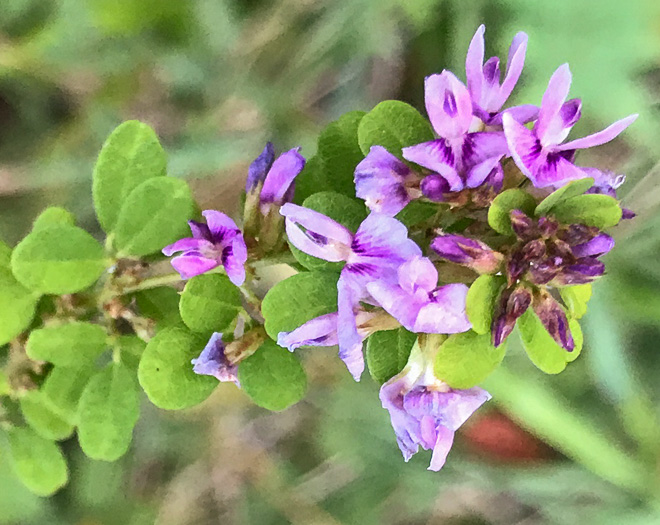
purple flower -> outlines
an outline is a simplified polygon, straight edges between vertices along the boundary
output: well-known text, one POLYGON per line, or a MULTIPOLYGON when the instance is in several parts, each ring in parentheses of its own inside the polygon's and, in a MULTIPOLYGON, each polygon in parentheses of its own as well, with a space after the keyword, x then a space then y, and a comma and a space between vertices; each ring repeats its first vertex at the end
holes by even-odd
POLYGON ((586 257, 600 256, 609 252, 614 246, 615 242, 613 238, 606 234, 600 233, 590 240, 584 243, 572 247, 572 254, 579 258, 586 257))
POLYGON ((193 234, 193 238, 184 238, 162 249, 163 255, 170 256, 177 252, 183 253, 171 260, 172 265, 184 280, 204 273, 223 265, 229 279, 236 285, 241 286, 245 280, 245 270, 244 265, 247 259, 247 249, 241 232, 232 219, 223 213, 213 210, 206 210, 201 214, 208 220, 205 224, 190 220, 189 224, 193 234))
POLYGON ((367 206, 371 211, 382 213, 386 215, 393 216, 400 212, 412 199, 420 197, 421 193, 418 186, 419 178, 408 166, 381 146, 372 146, 369 153, 357 166, 355 170, 355 184, 357 197, 364 199, 367 206))
POLYGON ((571 73, 566 63, 558 68, 552 76, 543 97, 538 119, 533 129, 529 130, 505 112, 503 119, 504 130, 511 154, 517 166, 532 182, 537 187, 560 186, 570 181, 587 177, 587 172, 572 163, 576 150, 597 146, 611 141, 622 132, 636 119, 638 115, 632 115, 616 122, 598 133, 562 144, 573 126, 581 117, 581 102, 578 98, 566 101, 571 81, 571 73))
MULTIPOLYGON (((491 57, 484 64, 484 38, 485 26, 481 25, 477 30, 470 44, 466 58, 466 68, 467 84, 473 104, 473 112, 488 126, 502 126, 502 114, 500 110, 509 97, 521 74, 524 64, 528 37, 523 31, 516 34, 510 46, 504 80, 500 83, 501 74, 498 57, 491 57)), ((505 110, 518 121, 524 123, 535 119, 538 113, 538 107, 531 105, 522 105, 505 110)))
POLYGON ((248 171, 248 176, 246 180, 246 186, 245 190, 248 194, 254 191, 259 185, 263 184, 264 180, 274 161, 275 156, 274 145, 268 141, 262 152, 250 165, 248 171))
POLYGON ((438 274, 433 264, 428 258, 417 256, 400 266, 398 273, 398 282, 375 281, 367 284, 367 289, 376 302, 411 332, 446 334, 465 332, 472 327, 465 313, 468 286, 458 283, 437 287, 438 274))
POLYGON ((503 256, 498 252, 494 251, 483 242, 458 235, 442 235, 435 238, 431 244, 431 248, 443 258, 455 263, 470 267, 480 273, 495 273, 499 268, 503 260, 503 256))
POLYGON ((433 376, 432 363, 425 362, 416 344, 405 369, 381 386, 380 397, 383 408, 388 410, 399 447, 406 462, 418 451, 420 446, 425 450, 433 450, 429 470, 437 471, 442 468, 453 443, 454 433, 482 404, 491 398, 490 394, 481 388, 475 387, 465 390, 454 390, 433 376))
POLYGON ((356 325, 355 312, 360 301, 368 297, 366 290, 367 283, 376 280, 395 281, 398 267, 409 258, 421 254, 420 248, 407 237, 407 230, 403 224, 394 218, 378 213, 371 213, 362 223, 355 234, 325 215, 310 209, 288 203, 279 210, 286 218, 286 231, 290 242, 304 253, 332 262, 346 261, 338 282, 338 311, 340 355, 357 381, 364 368, 362 352, 362 342, 356 325))
POLYGON ((470 132, 473 116, 473 107, 468 89, 450 72, 445 70, 440 74, 431 75, 425 79, 425 98, 427 113, 433 127, 439 138, 435 140, 408 147, 403 149, 403 156, 408 160, 433 171, 446 180, 451 192, 479 186, 484 181, 502 156, 508 154, 508 150, 505 138, 502 132, 470 132), (496 162, 491 160, 497 157, 496 162))
POLYGON ((222 340, 222 333, 214 332, 210 339, 198 358, 192 360, 193 370, 197 375, 208 375, 216 377, 220 382, 233 382, 238 386, 240 386, 237 375, 238 371, 237 365, 231 364, 225 354, 225 346, 222 340))
MULTIPOLYGON (((582 168, 595 182, 594 185, 585 192, 589 194, 604 194, 617 199, 617 189, 625 183, 626 178, 624 174, 617 175, 609 171, 602 171, 595 168, 582 168)), ((635 212, 627 208, 622 208, 622 219, 631 219, 636 216, 635 212)))

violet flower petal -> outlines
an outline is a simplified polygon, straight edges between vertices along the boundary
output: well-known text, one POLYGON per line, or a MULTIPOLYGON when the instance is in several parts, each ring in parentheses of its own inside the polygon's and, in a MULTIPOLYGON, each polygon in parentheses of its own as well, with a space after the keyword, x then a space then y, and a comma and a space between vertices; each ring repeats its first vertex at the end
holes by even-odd
POLYGON ((435 74, 425 78, 425 101, 427 113, 433 127, 440 137, 447 138, 457 138, 468 132, 472 119, 472 104, 467 87, 450 71, 445 70, 440 74, 435 74))
POLYGON ((370 294, 382 308, 400 322, 408 331, 415 331, 416 321, 420 310, 423 306, 424 302, 416 300, 412 295, 404 290, 400 286, 380 281, 375 281, 367 284, 367 289, 370 294))
POLYGON ((275 153, 273 144, 271 142, 267 142, 262 152, 251 164, 248 169, 248 175, 246 181, 246 193, 249 193, 255 189, 258 184, 264 181, 269 170, 274 161, 275 153))
POLYGON ((193 238, 183 238, 169 245, 162 249, 162 253, 168 257, 178 252, 184 252, 192 250, 201 251, 205 249, 213 249, 213 244, 205 239, 193 238))
POLYGON ((333 346, 338 344, 338 336, 337 332, 338 320, 338 314, 336 312, 324 315, 312 319, 291 332, 280 332, 278 335, 278 345, 286 348, 292 352, 301 346, 333 346))
POLYGON ((637 119, 638 114, 634 114, 617 121, 601 131, 560 145, 554 148, 559 151, 568 150, 583 149, 598 146, 606 143, 614 139, 637 119))
POLYGON ((216 377, 220 382, 233 382, 240 386, 238 380, 237 372, 239 367, 230 363, 225 356, 225 346, 222 340, 222 333, 214 332, 198 358, 192 360, 194 374, 203 375, 208 375, 216 377))
POLYGON ((402 289, 408 293, 413 294, 419 289, 429 293, 433 291, 437 286, 438 278, 438 273, 434 265, 427 257, 418 256, 412 258, 400 266, 398 270, 398 282, 402 289))
POLYGON ((420 308, 412 332, 423 333, 435 333, 446 334, 461 333, 469 330, 471 326, 465 312, 468 287, 460 282, 439 287, 432 295, 431 301, 420 308))
POLYGON ((237 235, 240 231, 234 221, 227 215, 221 212, 214 210, 206 210, 201 213, 205 217, 209 229, 214 238, 212 240, 216 243, 226 239, 230 239, 237 235))
POLYGON ((499 89, 499 97, 493 103, 493 109, 490 111, 495 111, 499 110, 509 97, 518 81, 522 72, 524 66, 527 46, 528 37, 526 33, 522 32, 518 32, 514 37, 510 46, 508 56, 505 77, 499 89))
POLYGON ((218 261, 204 257, 200 255, 182 255, 172 258, 171 264, 175 270, 179 273, 182 279, 189 279, 202 274, 221 265, 218 261))
POLYGON ((572 78, 568 64, 563 64, 552 75, 542 99, 538 120, 535 127, 535 131, 541 142, 545 146, 557 144, 562 141, 554 141, 555 137, 550 128, 556 123, 556 118, 560 112, 563 105, 567 98, 572 78))
POLYGON ((355 286, 343 273, 337 284, 338 292, 338 305, 337 330, 339 349, 339 357, 345 364, 355 381, 359 381, 364 369, 364 359, 362 351, 362 345, 363 339, 358 332, 355 315, 355 310, 359 303, 359 295, 356 291, 355 286))
POLYGON ((465 67, 466 71, 467 86, 473 101, 479 104, 481 100, 483 76, 483 65, 485 53, 485 46, 484 39, 485 27, 482 23, 477 29, 469 45, 466 57, 465 67))
POLYGON ((475 188, 483 184, 484 182, 494 170, 498 169, 502 171, 501 165, 499 164, 503 155, 499 155, 488 159, 474 166, 468 173, 466 183, 466 187, 471 188, 475 188))
POLYGON ((260 202, 267 203, 283 204, 288 191, 297 176, 302 170, 305 164, 305 160, 299 152, 299 148, 294 148, 280 155, 273 163, 265 179, 263 187, 260 194, 260 202))
POLYGON ((572 251, 575 256, 579 258, 582 257, 599 256, 609 252, 614 247, 615 243, 614 239, 605 233, 601 233, 589 241, 585 243, 572 247, 572 251))
POLYGON ((456 156, 451 145, 444 139, 437 139, 435 140, 403 148, 403 157, 408 160, 437 173, 443 177, 450 185, 450 191, 460 191, 464 185, 463 181, 456 169, 456 156))

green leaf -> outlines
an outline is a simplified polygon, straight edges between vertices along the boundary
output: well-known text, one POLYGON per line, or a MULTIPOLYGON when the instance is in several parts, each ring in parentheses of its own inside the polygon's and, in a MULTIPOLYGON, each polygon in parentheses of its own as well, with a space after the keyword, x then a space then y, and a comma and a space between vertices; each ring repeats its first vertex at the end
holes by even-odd
POLYGON ((49 398, 40 391, 34 390, 28 392, 25 396, 20 399, 20 407, 26 421, 38 434, 47 439, 57 441, 68 438, 73 432, 74 426, 56 413, 51 406, 49 398))
POLYGON ((434 370, 437 377, 449 384, 452 388, 461 389, 468 389, 480 383, 498 367, 504 357, 506 344, 502 344, 496 348, 492 344, 490 334, 480 334, 470 331, 463 333, 450 335, 440 347, 435 359, 434 370))
POLYGON ((559 292, 561 297, 568 309, 570 316, 575 319, 579 319, 585 315, 587 311, 587 304, 591 297, 592 293, 592 289, 591 284, 584 284, 580 285, 576 285, 559 288, 559 292))
POLYGON ((315 317, 337 311, 337 286, 338 274, 330 272, 303 272, 290 277, 276 284, 266 295, 262 303, 262 314, 265 320, 265 329, 271 339, 276 340, 280 332, 290 332, 315 317))
POLYGON ((10 268, 11 256, 12 249, 7 244, 0 240, 0 267, 10 268))
POLYGON ((73 226, 75 225, 75 218, 71 212, 61 207, 49 207, 42 211, 34 221, 32 229, 34 230, 61 224, 73 226))
POLYGON ((82 363, 92 363, 107 347, 107 335, 105 329, 99 325, 85 322, 76 321, 65 324, 46 327, 32 331, 26 345, 26 353, 33 360, 47 361, 59 366, 77 366, 82 363))
POLYGON ((95 370, 94 366, 88 365, 83 366, 67 367, 57 366, 53 367, 41 388, 41 392, 48 400, 48 405, 51 410, 60 417, 69 423, 75 425, 77 422, 78 403, 84 389, 95 370))
POLYGON ((366 352, 366 358, 368 367, 370 374, 374 380, 381 384, 385 382, 397 374, 405 367, 416 339, 416 335, 403 328, 393 330, 375 332, 367 339, 366 352))
POLYGON ((322 191, 330 191, 332 187, 325 169, 325 165, 321 156, 317 154, 307 159, 303 169, 300 174, 296 177, 295 184, 295 194, 293 202, 300 205, 310 196, 315 193, 322 191))
POLYGON ((617 225, 621 221, 622 211, 616 199, 607 195, 599 194, 586 194, 570 198, 556 205, 552 210, 552 215, 560 222, 564 224, 573 224, 577 223, 604 229, 617 225))
POLYGON ((492 319, 497 300, 502 289, 506 282, 505 278, 501 276, 489 275, 485 274, 478 277, 471 285, 466 298, 466 313, 472 325, 474 332, 481 334, 489 334, 491 330, 492 319))
POLYGON ((131 443, 133 429, 139 417, 139 397, 134 373, 122 364, 113 363, 93 376, 85 388, 80 399, 78 410, 78 436, 81 448, 88 457, 99 460, 113 461, 125 454, 131 443))
POLYGON ((126 198, 117 218, 115 229, 115 245, 121 255, 142 256, 158 252, 164 247, 189 233, 187 221, 193 217, 195 210, 195 204, 190 190, 185 180, 159 177, 147 180, 134 189, 126 198))
POLYGON ((153 404, 163 409, 175 410, 194 406, 207 398, 219 383, 215 377, 194 374, 191 360, 199 356, 206 343, 203 339, 183 328, 167 328, 158 333, 154 338, 150 340, 143 354, 138 370, 138 377, 140 384, 153 404))
POLYGON ((0 396, 5 396, 10 394, 11 390, 8 377, 5 371, 1 369, 0 370, 0 396))
POLYGON ((321 133, 318 140, 318 148, 317 153, 322 159, 330 189, 344 195, 351 197, 355 196, 354 174, 355 168, 364 156, 358 143, 358 125, 366 113, 361 111, 352 111, 343 115, 337 120, 329 124, 321 133))
POLYGON ((175 288, 164 286, 151 289, 139 291, 134 295, 140 314, 157 322, 159 326, 176 324, 181 322, 179 311, 180 294, 175 288))
POLYGON ((206 274, 191 278, 186 284, 179 303, 180 315, 184 322, 191 330, 199 332, 223 332, 236 317, 241 309, 240 291, 225 275, 215 274, 206 274))
MULTIPOLYGON (((354 233, 367 215, 366 209, 361 201, 333 192, 320 192, 312 195, 304 201, 303 206, 316 211, 320 212, 343 225, 354 233)), ((298 262, 308 269, 313 270, 329 270, 340 271, 344 264, 343 262, 330 262, 314 257, 303 252, 290 244, 291 251, 298 262)))
POLYGON ((147 125, 137 121, 127 121, 116 128, 106 141, 100 153, 94 170, 92 191, 95 209, 100 224, 107 233, 113 230, 121 210, 129 194, 141 183, 153 177, 164 176, 166 169, 166 156, 154 131, 147 125))
POLYGON ((488 223, 496 232, 506 235, 511 235, 514 233, 511 227, 510 212, 515 209, 519 209, 531 217, 536 207, 536 202, 532 196, 526 192, 520 189, 509 189, 498 195, 493 201, 488 211, 488 223))
POLYGON ((34 493, 41 496, 49 496, 65 485, 68 479, 68 469, 62 452, 55 443, 40 436, 31 429, 27 428, 14 428, 9 431, 10 456, 14 471, 21 481, 34 493))
POLYGON ((286 349, 280 347, 272 341, 265 341, 255 353, 241 362, 238 369, 238 377, 241 387, 252 400, 258 405, 271 411, 281 411, 296 403, 304 397, 307 386, 307 377, 297 357, 286 349))
POLYGON ((557 374, 564 370, 568 362, 575 360, 581 352, 583 341, 582 331, 577 321, 569 318, 569 326, 575 342, 575 349, 569 353, 555 342, 532 309, 528 309, 519 319, 517 324, 523 345, 530 359, 539 369, 548 374, 557 374))
POLYGON ((412 201, 402 210, 397 214, 395 218, 402 222, 408 228, 425 221, 431 218, 438 213, 439 209, 436 203, 425 202, 417 200, 416 201, 412 201))
POLYGON ((392 154, 402 158, 402 148, 414 145, 434 139, 434 134, 429 123, 415 108, 401 101, 391 100, 381 102, 362 118, 358 128, 358 139, 360 147, 364 155, 368 154, 372 146, 377 145, 383 146, 392 154))
POLYGON ((11 271, 8 267, 0 266, 0 346, 6 344, 28 328, 34 315, 39 296, 35 294, 16 281, 11 271))
POLYGON ((546 197, 536 208, 534 213, 536 217, 546 215, 551 211, 554 206, 568 199, 582 194, 590 188, 595 182, 593 178, 585 178, 569 182, 546 197))
POLYGON ((23 239, 14 249, 11 262, 12 270, 17 280, 26 287, 34 291, 46 294, 66 294, 78 292, 92 285, 105 271, 107 263, 102 246, 88 233, 77 227, 64 224, 54 225, 49 227, 35 230, 23 239))
POLYGON ((133 370, 137 370, 142 356, 146 347, 146 342, 134 335, 122 335, 117 338, 114 343, 115 348, 119 350, 121 358, 121 362, 133 370))

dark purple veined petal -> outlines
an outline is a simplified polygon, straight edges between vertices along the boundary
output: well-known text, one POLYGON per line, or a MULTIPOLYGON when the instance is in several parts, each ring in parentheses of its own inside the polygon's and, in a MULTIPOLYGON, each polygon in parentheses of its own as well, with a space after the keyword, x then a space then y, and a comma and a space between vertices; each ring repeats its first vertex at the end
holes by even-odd
POLYGON ((536 314, 545 328, 554 340, 558 344, 569 352, 574 350, 575 346, 572 334, 570 330, 566 313, 560 305, 548 292, 537 295, 534 299, 532 306, 536 314))
POLYGON ((501 112, 496 114, 485 122, 490 126, 503 126, 502 120, 503 114, 508 114, 512 116, 514 120, 522 124, 538 119, 539 107, 534 105, 519 105, 507 109, 501 112))
POLYGON ((198 275, 200 275, 217 267, 220 266, 220 262, 215 260, 204 257, 200 255, 183 255, 172 258, 171 262, 172 266, 180 275, 184 279, 189 279, 198 275))
POLYGON ((557 145, 563 142, 576 122, 578 121, 581 115, 581 101, 578 99, 571 99, 563 104, 559 111, 548 124, 546 130, 543 140, 541 140, 542 145, 553 151, 558 149, 557 145))
POLYGON ((255 189, 260 183, 264 181, 269 170, 274 161, 275 153, 273 144, 271 142, 267 142, 262 152, 251 164, 248 169, 248 175, 246 181, 246 192, 249 193, 255 189))
POLYGON ((572 77, 568 64, 562 64, 553 74, 549 81, 548 86, 543 96, 538 119, 535 128, 536 135, 544 146, 555 145, 559 142, 553 142, 553 139, 551 127, 556 123, 556 118, 560 112, 564 103, 567 99, 572 77))
POLYGON ((411 200, 405 184, 416 176, 408 166, 381 146, 372 146, 369 153, 357 166, 355 170, 355 176, 356 196, 364 200, 370 210, 392 216, 401 211, 411 200))
POLYGON ((198 251, 208 250, 213 248, 213 244, 205 239, 193 238, 183 238, 170 245, 167 246, 162 249, 162 253, 168 257, 178 252, 185 252, 193 250, 198 251))
POLYGON ((213 376, 222 382, 233 382, 240 386, 237 375, 238 367, 230 363, 225 356, 225 346, 222 340, 222 333, 214 332, 210 339, 198 358, 192 360, 193 370, 196 374, 213 376))
POLYGON ((497 131, 495 132, 482 132, 470 133, 466 135, 462 150, 462 155, 460 162, 463 172, 467 173, 475 166, 487 160, 497 157, 509 156, 509 149, 506 138, 503 132, 497 131))
POLYGON ((352 263, 360 263, 383 264, 387 266, 397 266, 414 256, 421 255, 421 250, 417 244, 408 238, 408 231, 404 224, 394 218, 385 215, 372 212, 362 223, 356 233, 351 246, 352 253, 347 262, 352 263))
POLYGON ((425 78, 425 103, 428 116, 434 129, 440 137, 451 139, 460 137, 468 132, 472 119, 472 104, 467 87, 450 71, 445 70, 440 74, 435 74, 425 78))
POLYGON ((219 243, 231 239, 241 232, 234 221, 227 215, 221 212, 214 210, 206 210, 201 213, 205 217, 209 229, 213 237, 213 243, 219 243))
POLYGON ((402 149, 404 158, 421 166, 431 170, 442 176, 449 183, 450 191, 459 191, 464 188, 464 183, 457 170, 457 155, 461 154, 463 139, 455 139, 455 144, 450 144, 446 139, 438 139, 408 147, 402 149))
POLYGON ((223 253, 223 260, 222 262, 227 275, 231 282, 237 286, 240 286, 244 283, 246 275, 245 268, 245 263, 247 260, 247 249, 241 234, 233 239, 231 246, 226 247, 223 253))
POLYGON ((633 114, 612 124, 603 130, 599 132, 559 145, 554 149, 561 151, 568 150, 583 149, 598 146, 606 143, 614 139, 636 120, 638 116, 637 114, 633 114))
POLYGON ((441 202, 445 200, 445 195, 451 191, 449 182, 443 176, 436 174, 430 174, 423 179, 420 184, 420 189, 423 195, 428 199, 435 202, 441 202))
MULTIPOLYGON (((494 183, 499 182, 500 187, 503 179, 503 172, 500 163, 500 161, 503 155, 499 155, 485 160, 471 168, 467 176, 466 183, 466 187, 471 188, 475 188, 481 185, 490 177, 494 183)), ((495 184, 490 184, 494 186, 495 184)))
POLYGON ((212 242, 212 235, 207 225, 207 224, 199 222, 193 220, 189 220, 188 223, 193 235, 194 239, 204 239, 212 242))
POLYGON ((613 248, 615 243, 614 239, 605 233, 601 233, 589 241, 572 247, 572 251, 575 256, 579 258, 582 257, 599 256, 609 252, 613 248))
POLYGON ((282 154, 273 162, 271 167, 266 176, 262 190, 260 194, 260 201, 263 203, 274 203, 280 205, 284 203, 288 192, 295 179, 305 166, 305 158, 299 152, 300 148, 294 148, 282 154))
POLYGON ((337 332, 338 318, 338 314, 335 312, 314 318, 291 332, 279 332, 277 341, 279 345, 293 351, 301 346, 333 346, 338 344, 338 336, 337 332))
POLYGON ((472 326, 467 317, 465 309, 468 287, 460 282, 443 286, 434 291, 431 296, 431 301, 420 308, 414 326, 414 332, 419 333, 454 334, 469 331, 472 326))
POLYGON ((347 228, 326 216, 313 210, 289 203, 285 203, 279 211, 286 218, 286 231, 290 242, 300 250, 311 255, 328 261, 335 262, 346 260, 349 254, 349 248, 353 240, 353 235, 347 228), (301 230, 301 225, 306 231, 301 230))

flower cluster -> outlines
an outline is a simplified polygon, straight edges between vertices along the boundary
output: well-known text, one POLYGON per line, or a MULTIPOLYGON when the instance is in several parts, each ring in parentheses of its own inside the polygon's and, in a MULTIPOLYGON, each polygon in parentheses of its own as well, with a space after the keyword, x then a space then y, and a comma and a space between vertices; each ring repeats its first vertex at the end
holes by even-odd
MULTIPOLYGON (((556 344, 570 353, 576 345, 570 326, 571 314, 559 298, 558 290, 593 282, 606 271, 601 257, 612 249, 615 241, 602 230, 635 214, 619 207, 615 192, 625 178, 575 163, 576 151, 610 142, 635 120, 635 115, 619 120, 599 133, 566 142, 568 134, 581 116, 581 100, 567 98, 572 76, 567 65, 560 66, 551 77, 540 105, 505 106, 523 70, 528 36, 518 32, 511 45, 503 78, 497 56, 484 61, 484 26, 479 27, 467 51, 465 84, 449 70, 425 78, 425 107, 435 138, 394 151, 374 143, 354 169, 355 196, 363 200, 369 213, 356 229, 309 207, 293 203, 295 180, 306 163, 296 148, 276 158, 270 142, 249 168, 242 233, 230 218, 216 210, 203 212, 208 224, 190 221, 193 237, 181 240, 162 250, 167 255, 183 252, 171 262, 184 279, 221 267, 237 287, 245 283, 245 265, 264 254, 284 252, 284 231, 289 244, 307 255, 339 265, 336 311, 317 316, 292 330, 279 332, 276 343, 292 352, 303 346, 338 346, 339 355, 356 381, 364 372, 363 342, 376 331, 403 329, 418 335, 406 366, 382 385, 380 399, 390 415, 400 448, 407 461, 420 447, 434 450, 430 469, 437 470, 443 465, 456 431, 491 395, 476 386, 460 389, 435 373, 443 341, 477 328, 469 314, 470 286, 481 276, 491 276, 499 286, 481 311, 489 310, 492 347, 500 347, 529 307, 556 344), (405 224, 399 213, 416 201, 435 208, 430 218, 405 224), (568 203, 569 212, 560 213, 560 202, 587 197, 594 212, 580 212, 582 200, 568 203), (602 206, 609 206, 616 218, 602 221, 602 206)), ((238 383, 236 372, 242 353, 228 355, 220 334, 216 333, 194 364, 194 372, 238 383)))

